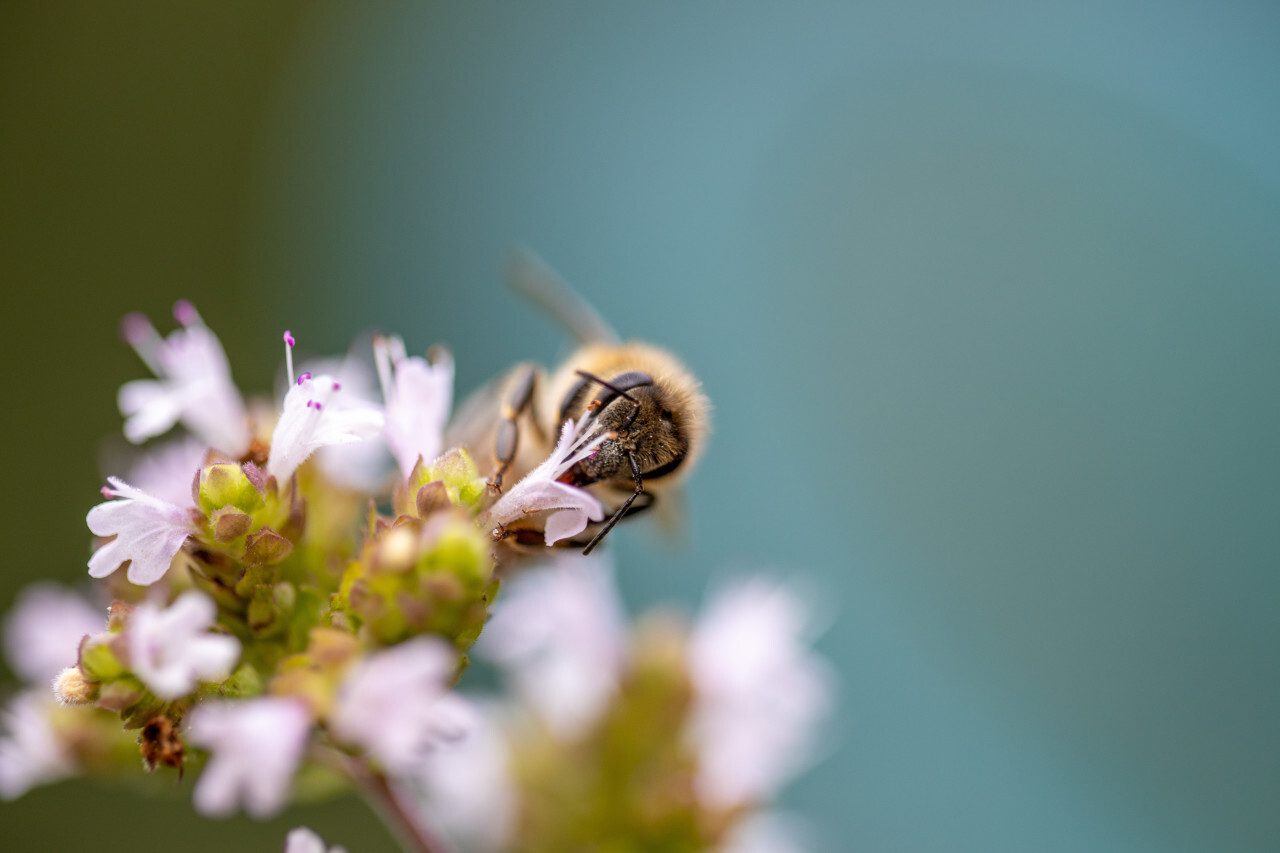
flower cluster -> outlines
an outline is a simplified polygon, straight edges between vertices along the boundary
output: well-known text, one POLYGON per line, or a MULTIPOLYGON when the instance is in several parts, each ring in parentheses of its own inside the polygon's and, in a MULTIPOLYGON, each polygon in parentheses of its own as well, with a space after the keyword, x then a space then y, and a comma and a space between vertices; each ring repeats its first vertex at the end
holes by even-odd
MULTIPOLYGON (((49 583, 25 591, 3 627, 11 668, 31 685, 8 702, 0 735, 0 798, 15 798, 33 786, 80 773, 117 775, 147 771, 193 774, 193 806, 204 816, 274 816, 290 802, 300 772, 320 772, 371 797, 418 849, 543 850, 606 846, 609 839, 630 839, 642 849, 746 850, 759 843, 768 800, 803 763, 830 698, 829 678, 804 645, 801 603, 784 586, 758 581, 726 589, 692 628, 670 619, 643 620, 631 629, 603 561, 560 554, 548 569, 523 571, 495 607, 500 582, 517 568, 504 542, 507 525, 537 517, 547 546, 572 538, 607 515, 597 496, 560 480, 606 437, 583 420, 566 422, 550 456, 502 494, 485 480, 471 449, 443 443, 453 395, 453 361, 440 349, 429 358, 409 356, 399 338, 375 338, 370 370, 357 359, 316 364, 294 375, 292 334, 284 332, 288 385, 275 405, 241 397, 221 344, 188 302, 175 306, 176 331, 163 338, 146 318, 130 314, 121 331, 156 377, 125 383, 118 398, 126 439, 146 447, 131 472, 112 472, 85 521, 95 540, 87 574, 100 581, 94 600, 49 583), (507 672, 507 698, 471 699, 456 687, 474 653, 507 672)), ((326 850, 320 837, 302 827, 288 835, 288 851, 326 850)))

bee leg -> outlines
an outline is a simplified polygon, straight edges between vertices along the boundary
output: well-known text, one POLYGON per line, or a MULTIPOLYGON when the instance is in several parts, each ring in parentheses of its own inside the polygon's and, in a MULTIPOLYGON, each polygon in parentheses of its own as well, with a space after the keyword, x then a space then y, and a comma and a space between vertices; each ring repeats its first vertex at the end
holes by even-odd
MULTIPOLYGON (((637 497, 644 493, 642 477, 634 454, 628 451, 628 457, 635 484, 635 490, 609 519, 605 525, 586 546, 582 552, 584 556, 590 553, 613 527, 629 510, 637 497)), ((651 500, 645 506, 652 505, 651 500)))
POLYGON ((508 398, 501 406, 501 421, 497 430, 494 450, 496 469, 489 482, 490 487, 497 491, 501 491, 503 477, 514 459, 518 447, 519 437, 518 419, 528 409, 531 402, 536 381, 537 368, 531 365, 525 367, 511 386, 511 391, 508 398))

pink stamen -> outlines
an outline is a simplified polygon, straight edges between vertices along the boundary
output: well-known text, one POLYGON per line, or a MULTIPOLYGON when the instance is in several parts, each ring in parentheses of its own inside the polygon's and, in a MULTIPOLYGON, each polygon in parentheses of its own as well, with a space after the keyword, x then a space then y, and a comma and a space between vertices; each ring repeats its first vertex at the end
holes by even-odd
POLYGON ((123 340, 131 346, 136 346, 149 337, 150 323, 144 315, 138 312, 130 312, 122 318, 120 326, 120 333, 123 340))
POLYGON ((312 379, 312 374, 309 372, 305 372, 298 376, 297 380, 297 384, 300 385, 305 381, 312 379))
POLYGON ((283 339, 287 346, 291 347, 295 346, 296 342, 290 331, 286 330, 283 335, 283 339))
POLYGON ((100 488, 100 493, 106 498, 110 499, 115 497, 115 493, 111 490, 109 486, 104 486, 100 488))
POLYGON ((180 300, 175 303, 173 311, 175 319, 179 324, 185 327, 193 325, 198 323, 200 318, 196 310, 191 302, 187 300, 180 300))
POLYGON ((334 381, 332 387, 334 391, 338 391, 341 387, 339 382, 335 381, 334 381))

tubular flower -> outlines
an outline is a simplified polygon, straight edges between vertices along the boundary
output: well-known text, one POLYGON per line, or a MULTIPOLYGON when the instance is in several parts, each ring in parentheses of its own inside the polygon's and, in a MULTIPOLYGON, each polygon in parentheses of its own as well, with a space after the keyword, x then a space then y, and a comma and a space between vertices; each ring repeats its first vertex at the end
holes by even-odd
POLYGON ((289 364, 290 386, 285 398, 282 412, 273 433, 267 472, 283 485, 312 452, 322 447, 361 441, 376 435, 383 425, 383 415, 377 409, 340 396, 341 384, 331 376, 303 373, 294 380, 292 376, 292 355, 293 337, 286 331, 285 336, 289 364))
POLYGON ((248 450, 251 438, 244 403, 231 377, 228 360, 219 340, 203 323, 191 304, 183 300, 175 305, 174 314, 181 327, 162 339, 148 320, 140 314, 127 315, 122 325, 123 336, 157 377, 153 380, 134 380, 121 387, 118 397, 119 410, 127 418, 123 432, 131 442, 138 443, 163 433, 180 421, 206 444, 234 457, 244 454, 248 450))
POLYGON ((92 508, 86 516, 87 525, 94 535, 117 537, 98 548, 88 563, 90 577, 100 578, 110 575, 125 563, 129 563, 127 575, 130 582, 141 585, 151 585, 163 576, 188 536, 195 532, 191 511, 150 495, 115 477, 107 477, 109 486, 103 489, 104 496, 120 499, 107 501, 92 508))
POLYGON ((826 666, 810 650, 803 636, 807 622, 804 604, 789 588, 760 577, 725 589, 714 598, 695 627, 690 642, 688 664, 697 700, 685 735, 699 756, 695 788, 703 800, 718 807, 757 802, 774 794, 809 758, 819 722, 829 713, 831 702, 831 680, 826 666))
POLYGON ((360 746, 393 774, 413 774, 424 756, 441 742, 457 739, 473 725, 474 712, 467 702, 448 690, 459 661, 456 651, 440 638, 421 636, 371 655, 348 677, 339 694, 336 708, 330 720, 331 731, 343 742, 360 746))
POLYGON ((0 736, 0 799, 9 800, 17 798, 31 788, 71 776, 76 772, 76 762, 54 730, 49 711, 56 703, 48 690, 31 689, 18 694, 0 712, 0 722, 4 731, 0 736))
POLYGON ((374 348, 379 377, 386 405, 385 438, 399 466, 403 477, 408 478, 420 458, 428 465, 443 451, 443 432, 451 410, 454 366, 451 356, 443 349, 432 363, 419 356, 407 357, 402 339, 393 336, 376 338, 374 348))
POLYGON ((234 702, 209 702, 196 706, 189 718, 189 737, 192 742, 209 750, 212 755, 194 790, 194 805, 200 813, 210 817, 230 816, 240 802, 251 816, 261 819, 274 815, 286 804, 310 729, 310 715, 305 705, 296 699, 270 697, 234 702))
POLYGON ((217 609, 212 599, 196 590, 188 590, 164 610, 150 601, 139 605, 130 617, 126 631, 130 669, 158 698, 172 701, 191 693, 198 683, 220 681, 228 676, 240 655, 240 642, 233 637, 209 632, 216 619, 217 609))
POLYGON ((562 427, 560 437, 550 456, 507 492, 482 515, 480 522, 483 526, 496 525, 500 531, 503 526, 537 512, 552 511, 545 524, 545 540, 547 545, 577 535, 592 521, 602 521, 605 515, 602 503, 587 491, 558 481, 576 462, 592 455, 599 444, 610 436, 606 431, 590 437, 583 433, 589 416, 585 414, 576 422, 567 420, 562 427))
POLYGON ((553 732, 562 737, 572 737, 596 719, 612 699, 626 658, 627 638, 625 615, 613 584, 611 567, 606 558, 576 554, 562 555, 547 570, 527 572, 511 582, 479 642, 478 652, 503 666, 517 693, 534 709, 553 732))
POLYGON ((51 582, 38 582, 24 589, 19 595, 13 609, 4 621, 4 648, 10 667, 30 684, 46 684, 67 666, 75 662, 79 643, 85 635, 101 631, 105 621, 105 609, 92 606, 85 598, 67 587, 51 582))

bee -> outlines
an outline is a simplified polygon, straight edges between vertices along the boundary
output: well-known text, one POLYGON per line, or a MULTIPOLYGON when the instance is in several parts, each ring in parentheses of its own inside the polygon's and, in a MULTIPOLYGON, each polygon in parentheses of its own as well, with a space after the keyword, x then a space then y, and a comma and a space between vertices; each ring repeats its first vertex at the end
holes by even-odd
MULTIPOLYGON (((578 340, 580 347, 557 368, 549 372, 536 363, 520 363, 488 384, 462 405, 446 432, 446 446, 465 445, 491 458, 487 478, 493 492, 500 492, 504 483, 514 483, 548 457, 566 420, 588 416, 587 428, 592 435, 607 434, 593 455, 580 461, 561 476, 559 481, 591 491, 606 509, 607 517, 565 544, 591 552, 620 519, 654 507, 660 494, 670 495, 693 468, 708 440, 711 406, 697 379, 673 353, 649 343, 622 341, 602 317, 531 251, 520 249, 511 255, 505 275, 508 285, 561 321, 578 340)), ((540 520, 534 517, 507 528, 503 535, 519 545, 533 545, 541 541, 540 520)))

